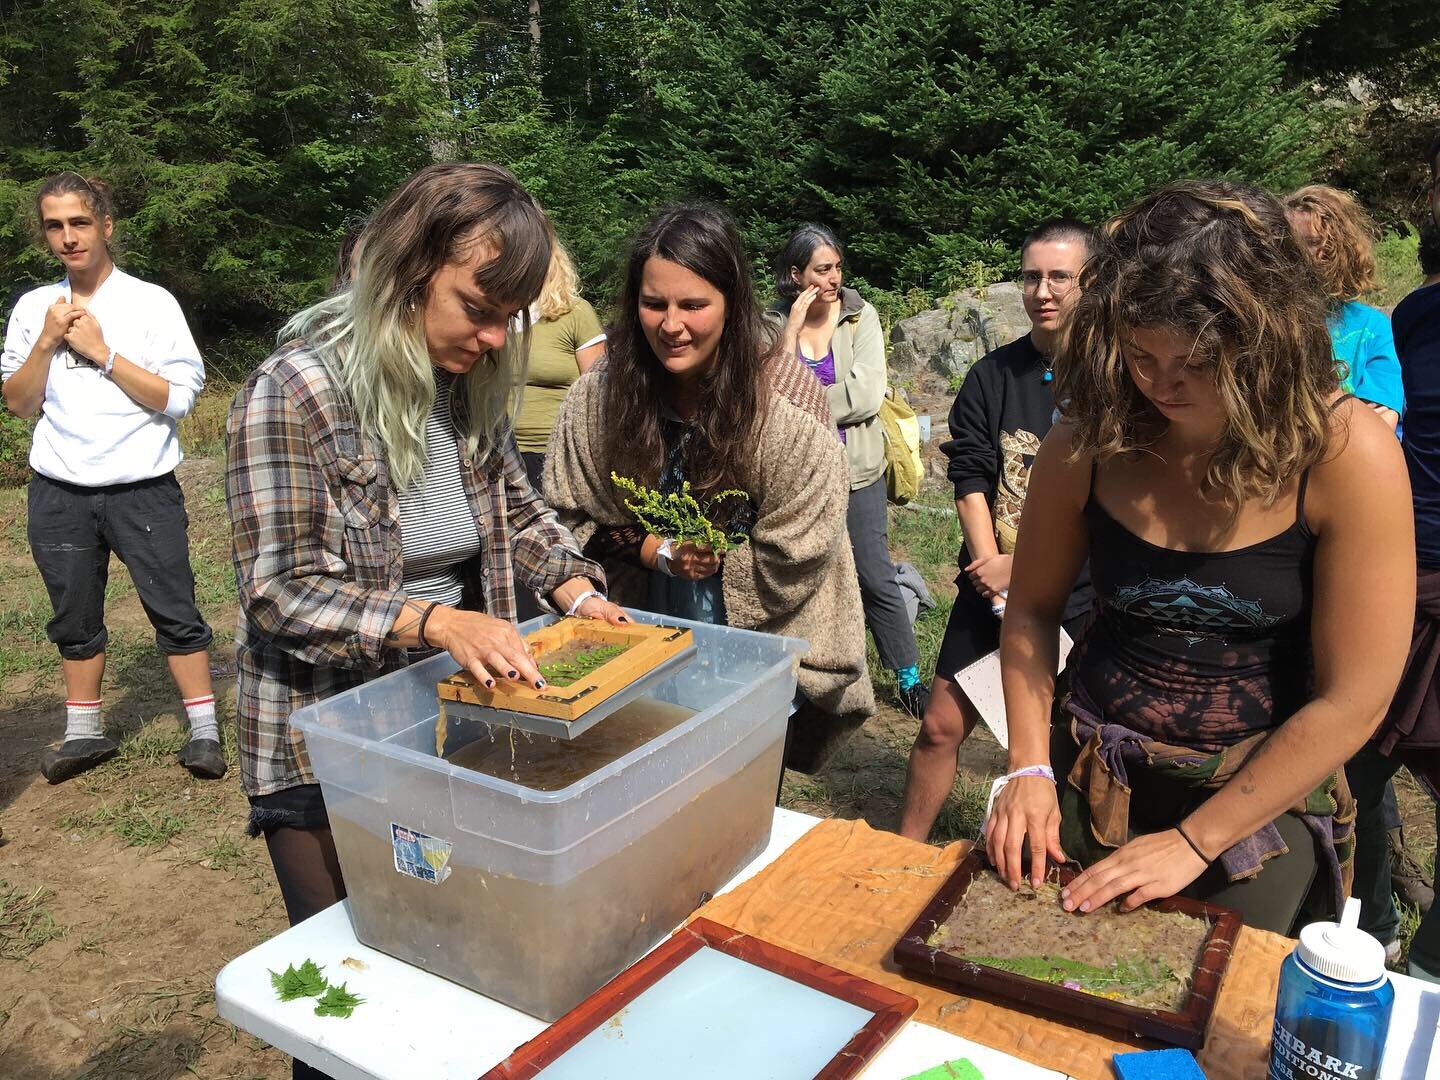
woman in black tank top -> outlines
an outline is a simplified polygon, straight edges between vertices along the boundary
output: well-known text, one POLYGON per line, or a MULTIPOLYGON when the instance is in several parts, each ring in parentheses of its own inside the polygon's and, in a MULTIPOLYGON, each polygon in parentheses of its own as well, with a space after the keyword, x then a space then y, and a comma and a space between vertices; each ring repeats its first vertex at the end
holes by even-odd
POLYGON ((1063 893, 1066 908, 1088 912, 1118 897, 1126 908, 1183 891, 1240 909, 1249 924, 1288 933, 1308 895, 1335 906, 1349 889, 1354 809, 1340 766, 1367 740, 1394 689, 1406 652, 1414 596, 1413 537, 1404 464, 1385 425, 1339 396, 1320 290, 1277 202, 1254 188, 1225 182, 1187 182, 1166 188, 1110 221, 1086 270, 1065 349, 1055 364, 1064 420, 1048 436, 1034 464, 1001 642, 1013 778, 999 789, 987 827, 987 850, 1004 879, 1018 886, 1025 856, 1037 882, 1048 859, 1077 860, 1088 868, 1063 893), (1070 581, 1088 554, 1097 596, 1096 615, 1069 659, 1070 691, 1052 708, 1058 622, 1070 581))

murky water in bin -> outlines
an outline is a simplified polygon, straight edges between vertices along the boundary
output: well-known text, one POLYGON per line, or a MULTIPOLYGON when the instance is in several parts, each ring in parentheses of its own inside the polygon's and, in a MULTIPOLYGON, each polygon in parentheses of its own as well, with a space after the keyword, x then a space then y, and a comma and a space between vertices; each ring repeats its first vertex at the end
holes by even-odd
POLYGON ((454 669, 447 656, 434 658, 296 714, 328 806, 358 937, 370 945, 547 1020, 564 1013, 662 939, 707 895, 717 891, 768 843, 789 704, 794 692, 793 656, 804 642, 687 622, 696 635, 696 660, 569 744, 518 734, 512 763, 508 733, 475 723, 449 735, 446 762, 434 747, 435 683, 454 669), (388 722, 367 706, 383 700, 388 722), (567 748, 586 760, 566 760, 567 748))

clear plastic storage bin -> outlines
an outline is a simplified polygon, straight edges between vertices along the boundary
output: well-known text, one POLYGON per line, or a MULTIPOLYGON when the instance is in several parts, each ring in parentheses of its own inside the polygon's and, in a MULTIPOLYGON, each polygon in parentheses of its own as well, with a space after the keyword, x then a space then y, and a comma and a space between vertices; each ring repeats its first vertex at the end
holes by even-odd
MULTIPOLYGON (((698 652, 691 664, 652 687, 646 697, 695 711, 692 717, 559 791, 542 792, 453 765, 436 754, 437 682, 454 670, 454 660, 443 653, 296 712, 290 723, 304 735, 314 773, 322 786, 358 938, 366 944, 546 1020, 554 1020, 643 954, 765 848, 769 838, 790 705, 796 688, 795 656, 808 648, 805 641, 630 612, 635 620, 691 627, 698 652)), ((527 631, 554 619, 525 623, 527 631)))

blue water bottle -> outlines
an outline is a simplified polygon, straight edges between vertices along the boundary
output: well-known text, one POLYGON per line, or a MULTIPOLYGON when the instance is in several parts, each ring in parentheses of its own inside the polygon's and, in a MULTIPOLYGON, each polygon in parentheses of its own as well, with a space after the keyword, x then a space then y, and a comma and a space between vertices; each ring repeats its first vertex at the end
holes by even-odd
POLYGON ((1320 922, 1303 928, 1296 948, 1281 965, 1268 1080, 1374 1080, 1378 1076, 1395 993, 1385 972, 1384 947, 1374 938, 1359 929, 1360 900, 1348 899, 1340 923, 1320 922))

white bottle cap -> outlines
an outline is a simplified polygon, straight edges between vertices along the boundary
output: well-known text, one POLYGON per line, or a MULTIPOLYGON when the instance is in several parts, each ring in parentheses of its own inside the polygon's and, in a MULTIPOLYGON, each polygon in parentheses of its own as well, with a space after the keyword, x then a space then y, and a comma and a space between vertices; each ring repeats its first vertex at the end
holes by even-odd
POLYGON ((1340 923, 1322 922, 1312 923, 1302 929, 1297 950, 1300 960, 1319 974, 1339 982, 1370 985, 1385 975, 1385 949, 1378 940, 1358 928, 1361 903, 1357 897, 1347 899, 1340 923))

